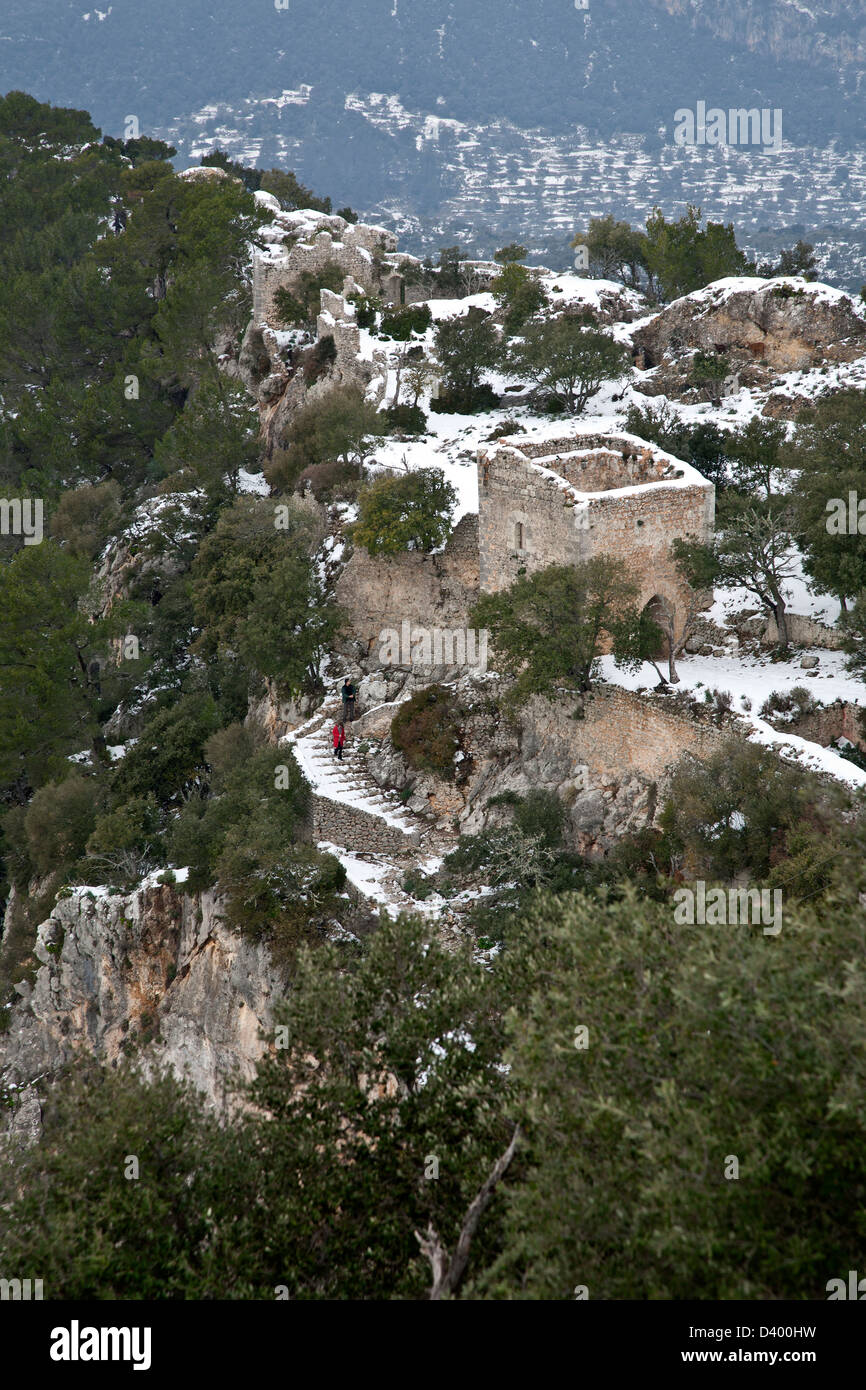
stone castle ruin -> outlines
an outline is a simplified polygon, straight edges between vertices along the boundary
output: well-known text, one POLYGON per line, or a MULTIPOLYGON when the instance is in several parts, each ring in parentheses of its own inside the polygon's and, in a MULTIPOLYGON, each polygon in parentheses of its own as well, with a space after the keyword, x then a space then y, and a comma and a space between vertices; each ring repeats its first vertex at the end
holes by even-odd
POLYGON ((292 414, 308 400, 342 386, 354 386, 374 405, 381 405, 386 391, 388 368, 387 353, 379 348, 364 358, 353 298, 374 294, 387 305, 399 306, 428 296, 422 285, 407 284, 403 273, 408 265, 420 266, 416 258, 397 253, 397 237, 381 227, 350 223, 344 217, 307 210, 281 211, 275 198, 259 193, 256 199, 274 213, 273 221, 259 231, 267 246, 253 255, 253 316, 242 345, 236 372, 258 400, 268 457, 279 443, 292 414), (314 341, 301 330, 286 330, 281 324, 273 302, 279 289, 297 292, 303 273, 316 274, 334 263, 344 273, 341 293, 322 289, 314 341), (302 369, 311 347, 330 338, 337 353, 326 372, 311 381, 302 369))
POLYGON ((421 627, 471 627, 469 612, 479 592, 495 592, 508 587, 523 573, 532 573, 548 566, 576 564, 601 554, 622 560, 638 587, 640 607, 661 607, 671 616, 678 636, 694 597, 676 570, 670 550, 674 538, 709 541, 714 526, 715 488, 691 466, 634 436, 573 426, 568 436, 505 436, 478 451, 479 516, 465 516, 441 554, 407 553, 382 562, 359 550, 348 560, 338 587, 338 598, 350 615, 350 628, 368 656, 373 656, 381 629, 398 626, 401 618, 421 627))
MULTIPOLYGON (((670 549, 674 538, 708 540, 714 527, 715 489, 693 467, 634 436, 573 425, 564 436, 543 429, 532 435, 502 437, 481 449, 477 458, 479 497, 477 527, 467 517, 440 557, 411 553, 393 558, 385 565, 358 553, 349 560, 339 587, 355 637, 370 652, 382 628, 394 627, 395 616, 425 627, 468 627, 468 612, 478 593, 506 589, 519 576, 556 564, 576 564, 601 554, 622 560, 638 586, 641 606, 663 607, 679 629, 694 599, 676 570, 670 549)), ((263 231, 268 248, 254 257, 254 316, 245 343, 249 357, 260 351, 268 366, 255 384, 268 445, 278 442, 291 414, 307 399, 351 382, 378 406, 384 399, 388 374, 387 354, 379 348, 364 357, 353 296, 374 293, 393 304, 406 302, 406 286, 400 267, 413 258, 398 256, 396 238, 386 230, 311 211, 280 212, 277 205, 272 224, 263 231), (319 271, 335 262, 345 274, 341 293, 322 290, 315 340, 332 339, 336 352, 327 374, 309 384, 301 370, 307 348, 288 345, 293 335, 277 326, 273 298, 278 288, 295 289, 302 273, 319 271)), ((492 274, 498 268, 491 264, 476 267, 492 274)))
POLYGON ((637 437, 623 434, 603 434, 575 427, 567 437, 508 436, 479 451, 479 579, 481 592, 494 592, 510 586, 522 572, 530 574, 553 564, 578 564, 601 554, 622 560, 639 589, 641 607, 661 603, 673 616, 679 627, 690 597, 670 554, 674 538, 709 541, 714 526, 715 488, 692 467, 637 437))
POLYGON ((412 287, 407 287, 400 267, 406 263, 419 264, 415 258, 397 252, 397 239, 393 234, 378 226, 350 223, 341 216, 302 211, 277 213, 266 235, 270 243, 264 251, 256 253, 253 260, 253 318, 257 324, 275 324, 274 295, 281 287, 293 292, 304 272, 319 273, 330 263, 337 263, 345 277, 351 277, 360 292, 381 297, 386 304, 398 305, 409 301, 412 287))

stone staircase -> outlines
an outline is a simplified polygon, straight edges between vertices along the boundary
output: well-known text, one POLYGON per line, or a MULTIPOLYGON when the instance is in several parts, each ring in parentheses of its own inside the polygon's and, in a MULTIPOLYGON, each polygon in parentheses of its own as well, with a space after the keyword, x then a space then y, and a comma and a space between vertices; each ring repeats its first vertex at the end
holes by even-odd
POLYGON ((354 734, 351 725, 347 725, 347 739, 342 762, 333 753, 332 730, 341 710, 340 704, 332 704, 320 710, 302 727, 287 736, 284 742, 290 745, 312 788, 313 835, 315 840, 325 840, 355 852, 417 857, 421 855, 444 855, 456 845, 457 837, 451 830, 434 824, 405 807, 396 793, 384 790, 373 780, 357 747, 363 736, 354 734))

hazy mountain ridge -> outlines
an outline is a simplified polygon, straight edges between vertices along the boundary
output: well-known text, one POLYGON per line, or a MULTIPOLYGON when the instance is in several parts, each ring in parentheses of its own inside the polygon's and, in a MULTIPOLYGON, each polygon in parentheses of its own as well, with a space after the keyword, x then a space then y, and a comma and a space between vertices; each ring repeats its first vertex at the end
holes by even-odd
POLYGON ((866 123, 855 97, 864 67, 863 23, 852 0, 828 0, 809 6, 784 0, 736 0, 724 7, 698 0, 652 0, 644 7, 622 0, 591 0, 588 11, 577 11, 572 0, 521 0, 505 8, 493 0, 436 0, 423 7, 396 0, 293 0, 287 12, 264 0, 239 7, 230 0, 119 0, 96 11, 69 0, 53 15, 51 36, 27 0, 9 0, 0 28, 0 88, 23 87, 43 99, 88 108, 108 132, 121 135, 127 116, 137 115, 143 131, 173 141, 184 163, 219 144, 244 161, 292 167, 307 184, 396 227, 418 251, 457 238, 479 253, 490 253, 493 243, 517 234, 546 256, 565 252, 575 224, 606 211, 640 222, 656 201, 671 211, 691 198, 713 217, 731 218, 755 244, 773 227, 783 242, 795 226, 825 246, 824 271, 858 288, 865 256, 858 229, 866 209, 866 123), (674 113, 701 100, 711 105, 783 108, 785 148, 771 162, 760 147, 679 150, 673 143, 674 113))
POLYGON ((857 0, 816 0, 807 4, 802 0, 731 0, 722 7, 711 0, 648 0, 651 5, 670 15, 687 17, 695 28, 707 30, 719 39, 732 42, 740 40, 751 50, 784 60, 805 61, 819 57, 852 70, 859 85, 866 62, 866 35, 862 7, 857 0))

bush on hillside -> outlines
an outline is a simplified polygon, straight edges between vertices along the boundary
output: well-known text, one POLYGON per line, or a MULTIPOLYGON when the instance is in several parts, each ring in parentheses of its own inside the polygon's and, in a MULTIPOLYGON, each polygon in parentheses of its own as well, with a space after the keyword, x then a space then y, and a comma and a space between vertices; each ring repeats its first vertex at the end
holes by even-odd
POLYGON ((381 476, 362 489, 359 496, 359 519, 348 531, 354 544, 362 546, 371 554, 389 556, 411 549, 429 552, 444 543, 450 532, 450 519, 457 500, 456 491, 438 468, 417 469, 402 476, 381 476))
POLYGON ((414 333, 424 334, 432 322, 432 314, 428 304, 423 303, 386 311, 383 315, 378 336, 399 341, 409 341, 414 333))
POLYGON ((431 410, 436 413, 475 414, 499 408, 499 395, 489 384, 484 383, 471 389, 443 389, 438 397, 431 400, 431 410))
POLYGON ((389 407, 382 413, 391 431, 397 433, 424 434, 427 428, 427 417, 421 406, 406 404, 400 404, 389 407))
POLYGON ((458 770, 457 754, 461 752, 461 730, 463 711, 454 692, 440 685, 433 685, 416 693, 400 707, 391 724, 391 737, 394 747, 403 754, 410 766, 419 771, 431 772, 445 780, 454 781, 458 770))

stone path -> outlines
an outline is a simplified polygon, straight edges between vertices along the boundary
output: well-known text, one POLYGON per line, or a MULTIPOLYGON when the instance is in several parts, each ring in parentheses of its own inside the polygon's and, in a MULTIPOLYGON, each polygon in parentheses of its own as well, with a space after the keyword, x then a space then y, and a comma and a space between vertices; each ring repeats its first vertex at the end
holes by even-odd
POLYGON ((291 746, 313 790, 313 836, 356 853, 373 852, 407 857, 416 862, 419 858, 444 855, 456 844, 457 836, 448 829, 435 824, 407 808, 396 792, 383 790, 371 777, 359 748, 363 738, 350 733, 341 762, 333 754, 332 729, 341 709, 338 703, 322 708, 302 727, 287 736, 285 742, 291 746))

